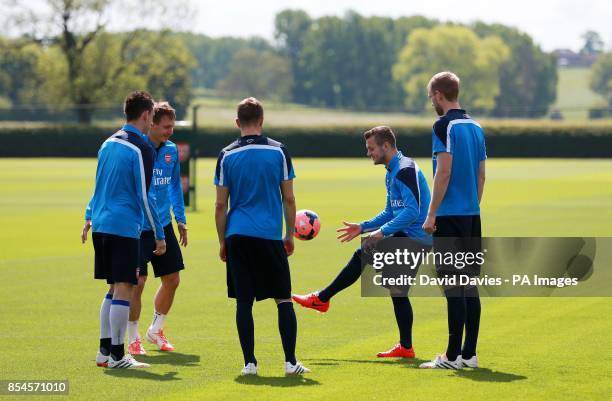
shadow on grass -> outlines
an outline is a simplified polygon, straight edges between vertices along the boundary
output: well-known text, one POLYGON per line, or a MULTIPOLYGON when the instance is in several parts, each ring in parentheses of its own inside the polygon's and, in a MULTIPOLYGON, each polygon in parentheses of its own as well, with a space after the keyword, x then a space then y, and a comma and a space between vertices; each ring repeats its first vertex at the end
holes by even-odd
MULTIPOLYGON (((308 365, 317 366, 335 366, 344 363, 384 364, 391 365, 399 365, 408 368, 418 368, 420 364, 430 361, 418 358, 376 359, 369 360, 349 359, 306 359, 303 361, 308 361, 308 365)), ((509 382, 528 379, 526 376, 492 370, 487 368, 478 368, 476 369, 463 369, 454 372, 457 377, 478 381, 487 382, 509 382)))
POLYGON ((456 376, 476 381, 489 382, 510 382, 527 379, 526 376, 496 371, 486 368, 478 368, 474 369, 465 369, 459 370, 455 372, 456 376))
POLYGON ((199 366, 200 359, 200 355, 186 354, 175 352, 156 352, 156 353, 138 356, 138 360, 142 360, 140 361, 151 364, 165 364, 177 366, 199 366))
POLYGON ((321 383, 315 380, 307 378, 303 376, 272 377, 266 377, 250 375, 248 376, 237 376, 234 381, 240 384, 265 386, 280 387, 288 387, 305 386, 320 385, 321 383))
POLYGON ((332 366, 339 365, 342 363, 350 363, 373 364, 399 365, 403 365, 407 367, 417 367, 422 363, 427 362, 427 360, 416 358, 395 358, 391 359, 385 358, 366 360, 354 359, 334 359, 326 358, 320 359, 306 359, 303 361, 309 361, 308 365, 319 366, 332 366))
POLYGON ((183 380, 175 376, 179 373, 177 372, 168 372, 164 374, 159 374, 150 372, 145 369, 105 369, 104 372, 107 375, 119 378, 141 379, 159 381, 166 381, 183 380))

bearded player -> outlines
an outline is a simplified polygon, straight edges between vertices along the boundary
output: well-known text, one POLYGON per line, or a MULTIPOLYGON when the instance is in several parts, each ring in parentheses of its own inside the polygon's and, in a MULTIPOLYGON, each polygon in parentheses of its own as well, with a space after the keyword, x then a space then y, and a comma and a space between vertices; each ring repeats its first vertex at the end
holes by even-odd
MULTIPOLYGON (((430 192, 425 178, 414 160, 405 156, 397 149, 395 135, 390 127, 380 126, 365 132, 364 137, 366 142, 367 154, 373 161, 375 165, 383 164, 387 170, 386 177, 387 196, 385 209, 373 219, 359 223, 344 223, 345 227, 338 229, 340 242, 350 241, 363 233, 370 232, 369 239, 380 240, 386 237, 406 237, 405 243, 414 251, 429 250, 433 238, 421 228, 425 220, 430 199, 430 192)), ((367 253, 360 248, 353 255, 351 259, 334 280, 323 290, 306 295, 293 295, 293 300, 304 307, 313 309, 324 313, 329 309, 331 298, 357 281, 363 270, 362 257, 367 257, 367 253)), ((399 295, 393 295, 392 299, 399 332, 399 343, 387 351, 378 353, 377 357, 393 357, 414 358, 415 354, 412 344, 413 312, 405 286, 399 295)), ((411 274, 416 274, 417 265, 411 274)))

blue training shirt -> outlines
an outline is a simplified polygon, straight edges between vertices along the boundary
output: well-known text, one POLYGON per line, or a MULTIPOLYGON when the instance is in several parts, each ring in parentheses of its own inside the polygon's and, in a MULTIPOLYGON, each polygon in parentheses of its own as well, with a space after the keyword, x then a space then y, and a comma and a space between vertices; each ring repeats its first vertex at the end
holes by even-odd
POLYGON ((125 124, 122 129, 107 139, 102 145, 98 153, 98 160, 94 193, 86 209, 85 220, 92 220, 92 231, 132 238, 140 238, 142 229, 143 217, 149 221, 154 230, 156 239, 164 239, 164 234, 157 211, 155 199, 148 196, 148 192, 153 171, 154 149, 144 139, 141 132, 131 125, 125 124))
POLYGON ((272 240, 281 240, 282 236, 283 211, 280 188, 281 182, 295 178, 291 159, 284 145, 262 135, 248 135, 240 138, 222 150, 219 155, 215 172, 214 185, 228 187, 230 206, 227 219, 225 238, 237 234, 272 240))
MULTIPOLYGON (((157 212, 160 218, 160 222, 163 227, 171 223, 171 208, 177 222, 186 224, 184 201, 180 173, 179 153, 176 145, 172 142, 168 140, 157 149, 157 154, 154 161, 152 183, 149 193, 150 196, 155 197, 157 212)), ((152 230, 151 225, 147 219, 144 218, 143 231, 148 231, 152 230)))
POLYGON ((436 158, 438 153, 445 152, 452 154, 451 175, 446 193, 437 211, 436 216, 447 216, 480 215, 480 209, 478 198, 478 178, 480 161, 487 159, 484 134, 480 125, 475 121, 462 109, 451 109, 434 123, 432 135, 433 148, 432 152, 434 176, 436 171, 436 158))
POLYGON ((389 162, 385 179, 387 192, 386 207, 382 212, 370 220, 361 223, 362 231, 366 232, 373 231, 379 228, 385 236, 401 232, 414 239, 430 245, 432 241, 431 235, 424 231, 422 227, 427 215, 430 199, 430 191, 425 177, 414 160, 398 152, 389 162))

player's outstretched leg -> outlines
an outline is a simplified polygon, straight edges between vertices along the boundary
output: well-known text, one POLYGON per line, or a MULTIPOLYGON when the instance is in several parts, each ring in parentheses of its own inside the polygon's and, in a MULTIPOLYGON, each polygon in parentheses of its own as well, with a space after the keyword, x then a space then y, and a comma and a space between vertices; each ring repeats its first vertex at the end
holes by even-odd
POLYGON ((155 311, 152 323, 147 332, 147 339, 156 345, 160 351, 172 351, 175 349, 165 336, 163 329, 167 315, 169 312, 173 302, 176 291, 180 282, 179 271, 173 273, 161 276, 161 284, 156 294, 154 303, 155 307, 155 311))
POLYGON ((415 353, 412 344, 413 311, 408 297, 392 297, 395 316, 399 331, 400 339, 399 343, 387 351, 377 353, 377 357, 390 357, 411 358, 415 358, 415 353))
POLYGON ((285 375, 297 375, 311 372, 308 368, 304 367, 301 363, 296 360, 295 353, 297 333, 297 321, 294 309, 290 299, 276 299, 278 311, 278 324, 285 357, 285 375))
POLYGON ((330 299, 335 295, 355 283, 361 275, 362 271, 361 255, 362 251, 358 249, 344 268, 340 272, 336 278, 325 288, 317 293, 313 293, 305 295, 293 295, 292 299, 297 303, 304 307, 314 309, 320 312, 325 312, 329 309, 330 303, 330 299))
POLYGON ((254 324, 252 312, 253 300, 237 300, 236 321, 238 333, 244 359, 244 367, 241 373, 243 375, 257 375, 257 361, 254 354, 254 324))
POLYGON ((96 356, 96 365, 100 367, 107 367, 111 349, 111 338, 110 315, 110 311, 112 299, 112 295, 113 287, 111 286, 103 299, 100 310, 100 339, 99 350, 96 356))

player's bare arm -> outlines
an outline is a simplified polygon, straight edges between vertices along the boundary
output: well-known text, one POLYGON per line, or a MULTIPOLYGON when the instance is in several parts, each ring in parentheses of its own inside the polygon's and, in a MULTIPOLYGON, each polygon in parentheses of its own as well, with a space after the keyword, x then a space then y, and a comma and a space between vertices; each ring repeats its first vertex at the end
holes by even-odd
POLYGON ((478 184, 478 201, 480 205, 480 203, 482 198, 486 177, 485 160, 481 160, 479 165, 478 184))
POLYGON ((452 160, 452 154, 445 152, 439 152, 436 157, 437 163, 436 172, 433 181, 433 191, 427 217, 423 225, 423 230, 429 233, 433 233, 435 230, 435 219, 437 210, 446 193, 451 174, 452 160))
POLYGON ((220 247, 219 256, 224 263, 226 259, 225 240, 224 239, 227 220, 227 215, 229 195, 229 188, 221 186, 216 186, 215 218, 215 220, 220 247))
POLYGON ((294 250, 294 243, 293 236, 295 228, 296 202, 293 187, 293 180, 281 181, 281 190, 286 226, 286 233, 283 242, 288 256, 292 255, 294 250))

